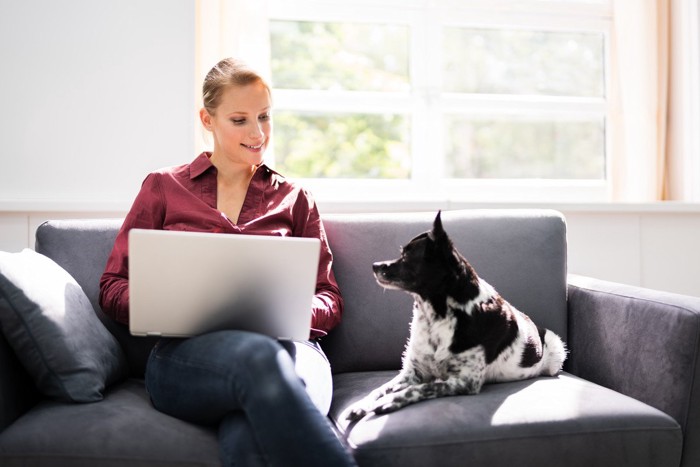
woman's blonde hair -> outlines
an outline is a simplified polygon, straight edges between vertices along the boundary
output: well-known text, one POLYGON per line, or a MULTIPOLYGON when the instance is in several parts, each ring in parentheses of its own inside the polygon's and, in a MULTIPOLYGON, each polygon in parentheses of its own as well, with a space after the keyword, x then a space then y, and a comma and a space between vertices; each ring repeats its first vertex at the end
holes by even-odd
POLYGON ((233 58, 226 58, 219 61, 207 74, 203 83, 203 105, 209 114, 213 115, 221 100, 221 96, 226 88, 232 86, 243 86, 254 83, 261 83, 267 90, 271 94, 269 85, 261 76, 243 62, 233 58))

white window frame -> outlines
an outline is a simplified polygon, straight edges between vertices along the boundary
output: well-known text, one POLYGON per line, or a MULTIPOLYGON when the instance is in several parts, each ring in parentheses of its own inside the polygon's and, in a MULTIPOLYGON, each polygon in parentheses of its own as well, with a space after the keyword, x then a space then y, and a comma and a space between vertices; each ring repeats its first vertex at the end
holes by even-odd
MULTIPOLYGON (((444 111, 471 116, 520 115, 559 120, 606 116, 609 111, 610 73, 606 73, 605 98, 577 98, 534 96, 449 94, 441 92, 441 59, 440 28, 444 26, 500 27, 566 32, 595 31, 604 35, 606 69, 610 69, 609 45, 613 13, 608 0, 582 2, 534 0, 358 0, 351 2, 332 0, 267 0, 270 20, 298 20, 340 22, 404 24, 410 27, 411 60, 409 67, 412 89, 409 93, 388 93, 273 89, 275 111, 313 111, 333 113, 380 113, 389 112, 409 115, 411 120, 412 178, 405 180, 326 179, 304 179, 303 183, 321 200, 338 206, 350 202, 356 207, 369 203, 383 202, 393 209, 402 203, 415 207, 439 205, 447 207, 467 202, 602 202, 611 200, 610 129, 606 124, 606 176, 604 180, 502 179, 446 179, 440 177, 442 157, 434 158, 428 154, 442 154, 442 136, 434 139, 429 135, 442 135, 444 111)), ((270 152, 274 156, 274 144, 270 152)))

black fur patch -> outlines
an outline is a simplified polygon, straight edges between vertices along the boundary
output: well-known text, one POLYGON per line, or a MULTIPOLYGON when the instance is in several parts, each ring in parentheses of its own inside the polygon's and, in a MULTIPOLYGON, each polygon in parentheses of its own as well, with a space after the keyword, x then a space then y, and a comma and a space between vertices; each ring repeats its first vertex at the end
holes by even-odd
POLYGON ((492 363, 505 348, 512 344, 517 337, 518 331, 517 324, 511 310, 499 295, 485 302, 475 304, 470 315, 461 310, 456 310, 455 315, 457 323, 450 350, 454 353, 459 353, 479 345, 484 347, 486 364, 492 363))
POLYGON ((534 342, 533 343, 532 338, 526 342, 522 353, 520 365, 521 367, 526 368, 531 367, 539 363, 542 358, 544 347, 544 340, 546 329, 537 327, 540 339, 540 343, 534 342))

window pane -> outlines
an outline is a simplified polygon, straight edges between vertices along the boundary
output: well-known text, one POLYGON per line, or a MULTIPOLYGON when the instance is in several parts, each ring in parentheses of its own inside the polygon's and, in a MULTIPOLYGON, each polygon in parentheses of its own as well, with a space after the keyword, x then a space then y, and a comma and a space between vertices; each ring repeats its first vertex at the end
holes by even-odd
POLYGON ((293 21, 271 21, 271 62, 273 87, 289 89, 388 91, 410 91, 408 65, 409 32, 407 26, 348 23, 293 21))
POLYGON ((451 92, 556 95, 604 97, 604 35, 596 33, 576 33, 489 29, 444 28, 444 89, 451 92))
POLYGON ((531 178, 554 179, 605 179, 604 142, 604 121, 526 121, 474 120, 462 117, 453 116, 446 119, 446 168, 445 173, 448 178, 503 178, 522 179, 531 178))
POLYGON ((334 115, 296 112, 274 112, 275 155, 276 167, 282 174, 290 177, 323 178, 376 178, 401 179, 410 177, 411 165, 409 146, 409 119, 401 115, 354 114, 334 115))

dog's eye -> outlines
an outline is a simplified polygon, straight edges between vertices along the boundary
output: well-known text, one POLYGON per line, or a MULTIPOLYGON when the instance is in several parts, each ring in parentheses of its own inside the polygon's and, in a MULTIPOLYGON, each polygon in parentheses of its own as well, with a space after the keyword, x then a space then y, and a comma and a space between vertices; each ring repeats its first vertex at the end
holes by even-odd
POLYGON ((401 256, 404 258, 406 258, 414 254, 414 252, 415 248, 411 245, 408 245, 401 249, 401 256))

